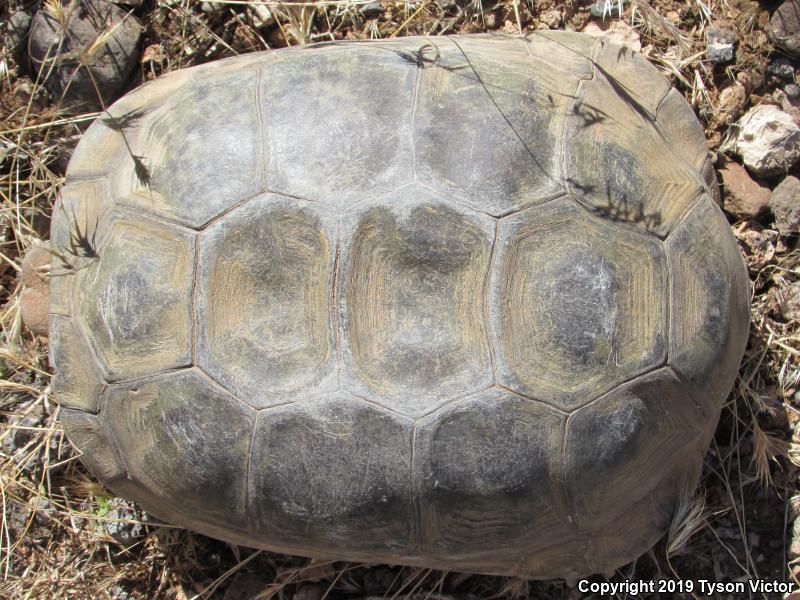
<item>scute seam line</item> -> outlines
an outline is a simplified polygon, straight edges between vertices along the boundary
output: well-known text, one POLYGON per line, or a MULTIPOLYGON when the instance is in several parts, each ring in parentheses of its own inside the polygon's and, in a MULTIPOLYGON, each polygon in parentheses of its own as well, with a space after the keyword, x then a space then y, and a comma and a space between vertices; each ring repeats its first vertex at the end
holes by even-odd
POLYGON ((341 324, 339 316, 339 301, 338 290, 341 250, 343 235, 343 228, 340 216, 338 223, 335 255, 333 268, 331 292, 330 296, 331 306, 331 316, 333 328, 338 380, 338 387, 341 388, 343 384, 343 365, 341 335, 341 324))
POLYGON ((490 365, 493 384, 497 382, 495 349, 495 340, 493 324, 490 305, 492 289, 492 284, 496 251, 499 240, 499 230, 500 222, 495 220, 494 237, 491 248, 483 285, 482 296, 483 304, 482 309, 484 324, 486 342, 489 353, 490 365))

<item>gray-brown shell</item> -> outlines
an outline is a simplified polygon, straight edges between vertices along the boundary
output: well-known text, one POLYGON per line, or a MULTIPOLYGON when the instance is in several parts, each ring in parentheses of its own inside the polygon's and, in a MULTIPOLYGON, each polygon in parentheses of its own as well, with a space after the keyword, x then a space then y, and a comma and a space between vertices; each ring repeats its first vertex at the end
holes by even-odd
POLYGON ((53 261, 51 356, 65 429, 99 480, 162 518, 232 542, 297 554, 545 578, 579 576, 613 569, 645 552, 664 532, 680 495, 695 488, 702 459, 744 349, 748 326, 746 272, 726 220, 710 198, 715 186, 701 129, 686 102, 644 58, 580 34, 543 32, 517 38, 479 36, 318 45, 236 58, 167 75, 122 98, 88 130, 72 160, 53 222, 52 239, 65 259, 53 261))

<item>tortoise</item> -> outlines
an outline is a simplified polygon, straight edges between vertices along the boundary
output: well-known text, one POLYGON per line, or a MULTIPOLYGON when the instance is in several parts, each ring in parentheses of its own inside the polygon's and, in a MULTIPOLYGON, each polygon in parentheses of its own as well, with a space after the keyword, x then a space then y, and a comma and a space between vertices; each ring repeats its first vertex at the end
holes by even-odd
POLYGON ((717 205, 718 191, 701 126, 682 97, 641 55, 580 33, 540 31, 523 36, 464 36, 318 44, 227 59, 161 76, 120 99, 90 126, 72 157, 52 222, 49 346, 63 426, 90 471, 114 493, 134 500, 162 519, 232 543, 304 556, 422 566, 478 573, 569 579, 611 571, 653 547, 698 483, 703 458, 743 354, 747 338, 749 279, 729 225, 717 205))

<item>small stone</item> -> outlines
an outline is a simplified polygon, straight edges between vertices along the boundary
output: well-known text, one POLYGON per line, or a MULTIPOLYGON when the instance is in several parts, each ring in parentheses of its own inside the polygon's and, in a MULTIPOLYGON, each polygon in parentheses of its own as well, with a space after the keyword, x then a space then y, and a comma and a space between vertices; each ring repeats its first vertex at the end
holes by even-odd
POLYGON ((785 93, 787 97, 793 100, 800 98, 800 86, 793 83, 790 83, 783 87, 785 93))
POLYGON ((539 21, 551 29, 557 29, 561 27, 562 21, 562 14, 559 10, 555 9, 551 9, 543 12, 539 17, 539 21))
POLYGON ((435 2, 437 6, 441 9, 445 11, 454 10, 458 8, 458 4, 457 4, 456 0, 436 0, 435 2))
POLYGON ((620 14, 620 3, 616 0, 598 0, 589 7, 591 16, 598 19, 613 18, 619 18, 620 14))
POLYGON ((11 15, 8 19, 3 30, 2 42, 5 47, 13 53, 19 55, 24 49, 32 19, 30 14, 22 10, 18 10, 11 15))
POLYGON ((745 256, 746 262, 750 272, 756 273, 761 270, 773 260, 776 250, 775 243, 780 239, 777 231, 766 229, 756 221, 744 221, 733 227, 733 231, 745 256))
POLYGON ((374 19, 378 18, 382 16, 384 12, 384 8, 381 2, 376 1, 365 4, 360 9, 363 16, 368 19, 374 19))
POLYGON ((211 15, 217 12, 221 11, 224 5, 214 2, 202 1, 200 7, 202 12, 207 15, 211 15))
POLYGON ((772 14, 768 29, 770 37, 774 43, 792 54, 800 56, 800 0, 785 0, 781 6, 772 14))
POLYGON ((737 83, 722 90, 719 97, 717 109, 718 114, 718 118, 721 124, 729 124, 733 122, 741 116, 746 102, 746 88, 741 84, 737 83))
POLYGON ((488 12, 484 14, 484 21, 486 29, 495 29, 498 25, 498 16, 496 12, 488 12))
POLYGON ((761 176, 770 176, 785 172, 800 160, 800 128, 788 114, 775 106, 763 104, 750 109, 738 123, 738 134, 734 142, 734 149, 742 158, 745 165, 755 174, 761 176))
POLYGON ((145 535, 144 527, 132 504, 119 498, 116 498, 110 501, 111 506, 110 510, 104 515, 104 519, 102 523, 104 531, 120 544, 126 547, 133 545, 145 535))
POLYGON ((800 180, 793 176, 788 176, 773 190, 770 202, 770 208, 774 216, 775 226, 782 235, 796 234, 800 233, 800 180))
POLYGON ((724 186, 724 196, 723 209, 738 219, 752 219, 760 215, 769 205, 771 194, 769 188, 760 185, 751 179, 745 168, 731 160, 719 170, 724 186))
POLYGON ((238 572, 233 578, 223 594, 222 600, 249 600, 258 595, 266 589, 270 583, 268 579, 259 574, 246 572, 238 572))
POLYGON ((794 78, 794 68, 791 61, 784 57, 777 57, 767 68, 768 72, 773 75, 782 79, 792 81, 794 78))
POLYGON ((137 7, 143 4, 144 0, 113 0, 115 4, 130 7, 137 7))
POLYGON ((594 21, 589 21, 582 31, 587 34, 619 44, 637 52, 641 51, 642 46, 639 35, 633 28, 623 21, 604 22, 598 23, 594 21))
POLYGON ((269 27, 275 24, 275 20, 273 14, 267 6, 263 4, 254 4, 249 11, 251 21, 254 27, 258 29, 269 27))
POLYGON ((34 18, 29 37, 30 60, 35 70, 47 75, 44 82, 54 99, 78 103, 80 110, 97 109, 114 101, 127 85, 131 74, 137 63, 139 42, 142 30, 140 22, 126 10, 102 0, 84 0, 79 3, 69 3, 58 18, 45 10, 39 11, 34 18), (109 35, 103 44, 96 44, 105 35, 109 35))
POLYGON ((34 496, 29 499, 28 504, 29 509, 34 513, 36 522, 42 525, 50 523, 55 515, 56 510, 52 503, 47 499, 41 496, 34 496))
POLYGON ((736 35, 729 31, 720 28, 716 26, 710 26, 706 32, 707 55, 710 62, 714 64, 725 64, 734 60, 735 56, 735 51, 736 35))

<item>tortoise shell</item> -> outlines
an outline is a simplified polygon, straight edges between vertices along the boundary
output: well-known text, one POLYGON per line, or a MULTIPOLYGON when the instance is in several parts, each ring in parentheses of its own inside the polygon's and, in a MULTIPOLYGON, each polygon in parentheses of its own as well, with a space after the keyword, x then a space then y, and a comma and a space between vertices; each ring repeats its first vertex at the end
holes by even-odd
POLYGON ((724 399, 731 389, 748 332, 748 277, 729 226, 712 198, 717 192, 702 129, 678 92, 641 56, 581 34, 537 32, 522 38, 479 36, 322 44, 230 59, 162 76, 121 99, 89 128, 72 159, 52 224, 51 359, 66 432, 100 482, 166 520, 239 544, 296 554, 539 578, 574 577, 611 570, 647 551, 663 534, 682 495, 693 491, 724 399))

